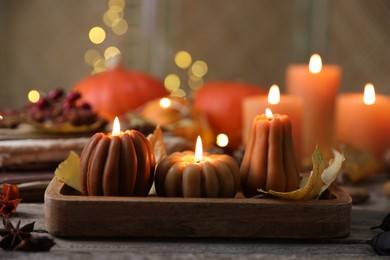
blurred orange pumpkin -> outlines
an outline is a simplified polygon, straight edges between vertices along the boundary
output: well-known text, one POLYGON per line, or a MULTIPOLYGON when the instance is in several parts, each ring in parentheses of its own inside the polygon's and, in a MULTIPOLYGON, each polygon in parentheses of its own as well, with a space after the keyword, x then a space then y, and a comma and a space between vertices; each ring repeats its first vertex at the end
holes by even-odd
POLYGON ((153 99, 167 95, 164 85, 158 80, 151 76, 145 73, 130 71, 120 66, 118 66, 104 72, 92 75, 85 78, 75 85, 73 89, 81 93, 83 100, 87 101, 99 115, 109 120, 113 120, 117 116, 122 115, 142 105, 146 102, 153 99))
POLYGON ((212 81, 204 84, 194 95, 194 105, 205 114, 215 134, 223 133, 227 135, 229 139, 229 143, 226 148, 231 151, 238 148, 240 146, 242 139, 242 101, 247 97, 254 95, 262 95, 267 93, 263 88, 246 83, 227 81, 212 81))

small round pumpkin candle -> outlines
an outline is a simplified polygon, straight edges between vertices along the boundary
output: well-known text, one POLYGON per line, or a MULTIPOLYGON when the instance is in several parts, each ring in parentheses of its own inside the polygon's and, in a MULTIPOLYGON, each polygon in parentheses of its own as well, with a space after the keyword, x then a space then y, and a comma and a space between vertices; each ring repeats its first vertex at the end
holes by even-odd
POLYGON ((143 134, 135 130, 128 130, 122 133, 120 130, 119 120, 115 118, 113 130, 111 134, 97 133, 92 137, 85 146, 81 154, 80 161, 80 176, 83 195, 98 196, 147 196, 153 182, 155 163, 154 153, 150 143, 143 134))
POLYGON ((195 153, 191 151, 176 152, 163 159, 157 166, 155 174, 155 185, 156 191, 159 196, 174 197, 234 197, 239 189, 239 167, 237 162, 231 157, 227 155, 222 155, 203 153, 201 140, 198 136, 195 153))

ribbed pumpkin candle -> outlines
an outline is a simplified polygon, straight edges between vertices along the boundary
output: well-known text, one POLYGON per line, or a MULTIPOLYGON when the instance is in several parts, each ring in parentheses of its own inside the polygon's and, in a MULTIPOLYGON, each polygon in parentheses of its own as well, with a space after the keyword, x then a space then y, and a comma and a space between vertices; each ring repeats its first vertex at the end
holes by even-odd
POLYGON ((258 189, 279 191, 284 192, 298 189, 299 183, 299 175, 294 152, 294 147, 292 139, 292 129, 290 120, 287 115, 272 114, 271 110, 267 109, 265 114, 256 116, 253 120, 249 139, 240 169, 240 180, 242 191, 246 197, 251 197, 259 194, 258 189))
POLYGON ((88 141, 81 154, 80 161, 80 175, 83 194, 93 196, 147 196, 152 185, 155 165, 155 158, 153 150, 150 143, 143 134, 136 130, 128 130, 124 132, 120 132, 119 120, 115 118, 113 130, 111 134, 97 133, 88 141))
POLYGON ((237 162, 231 157, 227 155, 211 154, 203 153, 200 137, 198 137, 195 153, 191 151, 176 152, 164 158, 157 166, 155 174, 155 186, 158 196, 175 197, 234 197, 239 189, 239 167, 237 162))

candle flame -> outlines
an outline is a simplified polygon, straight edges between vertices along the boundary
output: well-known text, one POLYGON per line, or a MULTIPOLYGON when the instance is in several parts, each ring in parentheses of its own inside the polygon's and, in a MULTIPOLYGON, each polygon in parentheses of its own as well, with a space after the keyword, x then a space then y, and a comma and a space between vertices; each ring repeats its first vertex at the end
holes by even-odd
POLYGON ((369 105, 371 105, 375 103, 375 98, 376 100, 375 93, 375 89, 373 85, 374 84, 368 83, 365 86, 364 91, 364 95, 363 100, 364 104, 369 105))
POLYGON ((116 136, 120 134, 120 123, 118 117, 115 117, 113 124, 112 136, 116 136))
POLYGON ((216 144, 220 147, 226 147, 228 145, 229 141, 229 139, 227 135, 222 133, 221 133, 217 135, 216 140, 216 144))
POLYGON ((309 71, 314 74, 318 74, 322 69, 322 62, 321 58, 319 54, 313 54, 310 59, 309 66, 309 71))
POLYGON ((274 116, 272 112, 269 108, 266 108, 265 115, 266 113, 266 118, 270 120, 274 118, 274 116))
POLYGON ((171 106, 172 102, 169 98, 162 98, 160 101, 160 106, 163 108, 167 108, 171 106))
POLYGON ((268 96, 268 103, 271 104, 278 104, 280 101, 280 91, 278 85, 275 84, 270 87, 270 88, 268 96))
POLYGON ((203 160, 203 152, 202 141, 200 136, 197 137, 195 152, 194 159, 196 163, 198 163, 203 160))

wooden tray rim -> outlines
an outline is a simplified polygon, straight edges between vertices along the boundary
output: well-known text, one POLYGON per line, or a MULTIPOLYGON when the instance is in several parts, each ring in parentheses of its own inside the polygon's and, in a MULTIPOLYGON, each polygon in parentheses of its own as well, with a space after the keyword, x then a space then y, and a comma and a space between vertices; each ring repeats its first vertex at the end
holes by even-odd
MULTIPOLYGON (((108 202, 106 203, 115 202, 126 202, 130 203, 135 202, 146 202, 144 203, 153 202, 178 203, 246 203, 255 204, 259 203, 264 204, 278 204, 279 206, 282 204, 288 205, 301 204, 306 204, 312 206, 320 206, 344 204, 352 204, 352 199, 348 193, 338 186, 333 184, 328 188, 331 193, 336 198, 332 199, 326 199, 308 200, 304 201, 300 200, 291 200, 276 198, 248 198, 235 196, 235 198, 193 198, 171 197, 162 197, 151 195, 144 197, 132 197, 110 196, 94 196, 72 195, 62 194, 62 191, 66 185, 55 177, 52 180, 49 184, 45 192, 45 200, 49 199, 52 200, 66 202, 108 202)), ((71 189, 70 187, 65 187, 71 189)))

